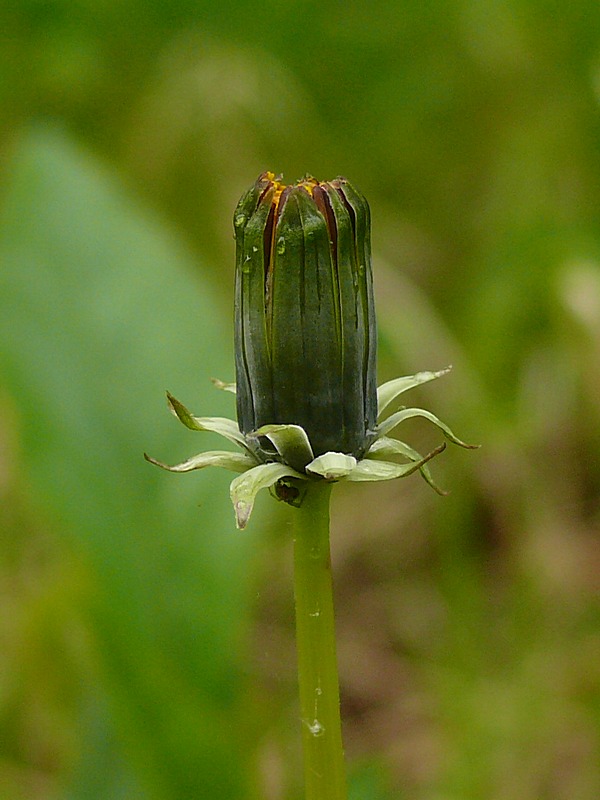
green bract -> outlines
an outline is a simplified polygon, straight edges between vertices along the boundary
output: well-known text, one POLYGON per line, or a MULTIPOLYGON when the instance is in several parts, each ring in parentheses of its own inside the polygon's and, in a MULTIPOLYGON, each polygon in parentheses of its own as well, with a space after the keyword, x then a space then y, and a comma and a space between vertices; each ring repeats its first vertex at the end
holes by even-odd
MULTIPOLYGON (((176 399, 168 395, 170 410, 191 430, 216 432, 241 448, 242 452, 212 451, 201 453, 179 464, 171 466, 145 455, 148 461, 172 472, 187 472, 210 466, 219 466, 240 473, 232 482, 230 491, 238 528, 244 528, 250 516, 256 495, 262 488, 272 488, 279 499, 294 505, 301 503, 306 480, 378 481, 407 476, 418 470, 429 484, 440 494, 445 494, 434 482, 426 464, 446 447, 444 442, 424 457, 405 443, 387 436, 387 432, 409 417, 420 416, 434 423, 449 441, 467 448, 475 447, 463 442, 433 414, 420 408, 406 408, 392 414, 376 426, 375 438, 361 460, 348 453, 331 451, 315 456, 308 436, 301 426, 293 424, 271 424, 244 435, 234 420, 216 417, 196 418, 176 399), (257 448, 257 438, 263 442, 257 448)), ((436 372, 424 372, 391 381, 378 388, 381 413, 405 390, 447 374, 448 370, 436 372)), ((215 381, 217 386, 231 392, 236 390, 233 385, 215 381)))
POLYGON ((220 466, 241 473, 230 485, 238 528, 246 527, 258 490, 269 487, 278 498, 293 505, 301 504, 307 481, 373 481, 403 477, 417 470, 438 493, 426 463, 445 448, 444 443, 424 457, 405 443, 386 435, 404 420, 418 415, 434 423, 449 441, 467 448, 434 414, 419 408, 405 408, 386 415, 397 396, 419 384, 438 378, 448 371, 424 372, 390 381, 376 389, 376 329, 370 261, 370 219, 368 203, 344 178, 322 183, 308 177, 292 186, 285 186, 271 173, 264 173, 241 199, 234 216, 236 247, 235 334, 236 385, 214 380, 217 387, 237 394, 237 422, 224 418, 197 418, 169 394, 169 408, 190 430, 217 432, 241 448, 242 452, 216 451, 202 453, 172 467, 146 456, 150 462, 173 472, 185 472, 209 466, 220 466))

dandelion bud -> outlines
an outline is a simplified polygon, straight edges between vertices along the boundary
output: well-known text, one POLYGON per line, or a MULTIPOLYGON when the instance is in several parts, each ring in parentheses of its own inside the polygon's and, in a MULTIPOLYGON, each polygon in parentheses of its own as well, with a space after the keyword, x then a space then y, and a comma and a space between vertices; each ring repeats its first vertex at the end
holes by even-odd
MULTIPOLYGON (((251 438, 253 432, 265 425, 284 424, 301 426, 307 434, 314 456, 333 451, 361 458, 376 437, 377 409, 376 372, 376 331, 370 257, 370 214, 367 202, 343 177, 323 183, 309 177, 287 187, 270 173, 264 173, 241 199, 234 214, 236 245, 235 341, 238 424, 242 433, 251 438)), ((256 438, 257 455, 264 461, 278 457, 261 437, 256 438)))

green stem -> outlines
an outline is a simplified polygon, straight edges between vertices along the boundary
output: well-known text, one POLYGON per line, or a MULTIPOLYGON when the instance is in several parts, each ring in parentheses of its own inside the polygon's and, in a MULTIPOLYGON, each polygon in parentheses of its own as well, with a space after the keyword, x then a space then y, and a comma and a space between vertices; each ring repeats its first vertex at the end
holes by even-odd
POLYGON ((295 590, 297 650, 304 761, 306 800, 346 800, 347 794, 341 731, 338 676, 336 654, 331 566, 329 540, 329 505, 331 485, 324 482, 310 482, 301 507, 294 510, 295 526, 294 549, 294 586, 295 590))

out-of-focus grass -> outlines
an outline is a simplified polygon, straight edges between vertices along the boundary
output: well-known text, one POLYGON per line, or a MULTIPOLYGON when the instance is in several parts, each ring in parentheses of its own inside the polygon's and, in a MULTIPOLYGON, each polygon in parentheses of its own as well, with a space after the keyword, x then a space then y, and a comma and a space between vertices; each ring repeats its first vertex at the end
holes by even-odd
MULTIPOLYGON (((141 459, 145 448, 172 457, 177 436, 170 436, 163 388, 166 381, 215 411, 225 403, 207 380, 230 357, 229 336, 207 284, 194 277, 189 258, 164 229, 112 183, 92 159, 76 151, 58 132, 41 129, 24 140, 14 157, 2 220, 2 343, 4 434, 14 442, 2 455, 6 509, 4 575, 4 742, 12 744, 15 764, 49 772, 74 764, 81 753, 72 796, 240 796, 246 789, 247 748, 241 739, 243 679, 237 651, 247 619, 248 542, 237 537, 226 502, 227 480, 207 473, 198 484, 165 481, 141 459)), ((18 779, 6 796, 19 796, 18 779)))
MULTIPOLYGON (((454 363, 454 373, 415 396, 483 450, 473 454, 449 450, 435 465, 436 476, 453 494, 441 500, 415 477, 397 484, 336 490, 334 548, 345 730, 355 798, 445 800, 594 800, 600 793, 600 616, 598 605, 600 502, 600 188, 599 123, 600 5, 582 0, 563 7, 540 0, 335 3, 90 2, 9 0, 0 7, 0 336, 0 794, 11 798, 284 798, 300 796, 289 543, 277 528, 234 534, 224 474, 168 476, 141 461, 143 449, 165 460, 193 453, 195 437, 170 424, 160 396, 167 387, 199 413, 231 414, 232 401, 209 387, 210 375, 231 379, 232 210, 242 190, 266 167, 294 179, 308 170, 324 178, 346 173, 372 201, 380 325, 380 378, 454 363)), ((407 438, 424 447, 438 442, 431 431, 415 423, 407 438)))

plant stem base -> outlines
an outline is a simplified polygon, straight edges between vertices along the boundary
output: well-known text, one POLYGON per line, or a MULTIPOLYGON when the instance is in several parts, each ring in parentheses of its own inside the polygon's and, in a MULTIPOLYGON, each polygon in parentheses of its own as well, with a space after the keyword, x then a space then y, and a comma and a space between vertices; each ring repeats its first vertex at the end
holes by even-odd
POLYGON ((295 529, 294 544, 294 577, 298 666, 305 776, 306 800, 346 800, 347 792, 341 730, 338 675, 336 655, 332 581, 329 536, 329 505, 331 485, 324 482, 311 482, 300 508, 294 510, 295 529))

